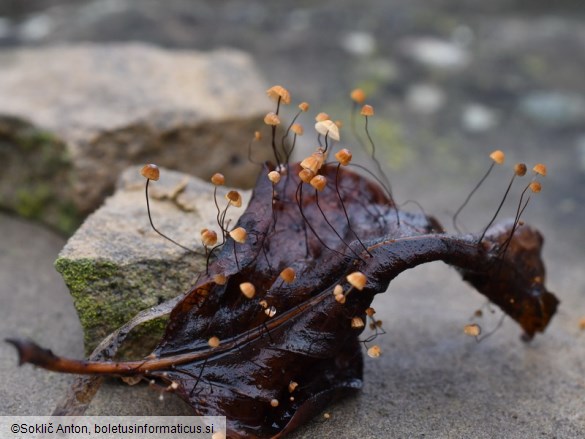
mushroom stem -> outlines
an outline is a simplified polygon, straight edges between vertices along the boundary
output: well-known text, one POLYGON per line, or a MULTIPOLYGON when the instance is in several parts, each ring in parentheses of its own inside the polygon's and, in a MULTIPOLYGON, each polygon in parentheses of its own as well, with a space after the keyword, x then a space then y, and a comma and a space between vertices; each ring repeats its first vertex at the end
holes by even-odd
POLYGON ((467 196, 465 200, 455 213, 452 218, 452 223, 455 230, 459 233, 461 232, 457 225, 457 218, 460 213, 466 206, 469 202, 471 198, 488 177, 495 166, 495 162, 492 161, 487 171, 472 190, 467 196))
POLYGON ((179 247, 191 253, 198 255, 202 255, 202 254, 191 249, 177 242, 171 238, 159 231, 154 225, 151 214, 148 191, 150 179, 147 179, 145 187, 145 193, 147 208, 148 217, 152 228, 155 232, 165 239, 169 241, 179 247))

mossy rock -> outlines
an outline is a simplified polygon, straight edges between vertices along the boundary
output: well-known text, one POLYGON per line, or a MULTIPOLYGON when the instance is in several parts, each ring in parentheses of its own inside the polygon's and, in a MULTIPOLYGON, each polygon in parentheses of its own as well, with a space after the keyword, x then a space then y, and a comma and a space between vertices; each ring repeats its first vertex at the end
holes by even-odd
MULTIPOLYGON (((151 163, 192 173, 206 179, 216 172, 229 173, 233 185, 252 188, 256 177, 256 165, 249 161, 246 145, 255 131, 263 126, 263 116, 274 107, 264 92, 266 87, 251 57, 243 52, 225 49, 207 52, 169 50, 139 43, 123 44, 85 44, 0 50, 0 97, 0 207, 49 225, 67 235, 71 235, 86 216, 97 209, 106 197, 113 193, 116 180, 124 169, 133 164, 151 163), (160 78, 182 78, 178 81, 160 82, 160 78), (238 78, 237 88, 233 84, 233 78, 238 78)), ((260 162, 273 157, 267 137, 255 144, 254 159, 260 162)))
MULTIPOLYGON (((61 256, 55 263, 55 267, 61 274, 71 293, 84 333, 85 350, 88 356, 101 340, 143 310, 168 300, 183 292, 190 280, 193 266, 188 262, 146 260, 127 265, 117 265, 111 261, 95 259, 70 259, 61 256), (173 279, 169 282, 169 273, 173 273, 173 279)), ((135 329, 131 337, 121 352, 123 356, 130 358, 139 358, 149 353, 162 336, 168 319, 161 318, 146 323, 135 329)))
POLYGON ((62 233, 70 234, 81 224, 82 216, 76 207, 70 190, 71 182, 71 162, 65 145, 62 140, 50 132, 40 129, 20 120, 0 117, 0 160, 3 167, 0 182, 0 207, 13 211, 26 218, 43 221, 62 233))
MULTIPOLYGON (((175 297, 187 291, 195 284, 198 274, 205 270, 206 258, 200 240, 200 230, 204 228, 219 230, 217 223, 217 212, 214 200, 215 186, 182 173, 161 169, 160 181, 151 183, 151 208, 157 228, 171 235, 173 239, 193 249, 194 253, 186 251, 165 240, 151 229, 146 209, 144 194, 144 179, 140 174, 140 167, 131 167, 121 175, 116 193, 106 200, 105 204, 90 216, 66 244, 55 263, 71 293, 84 332, 85 350, 89 354, 102 339, 131 319, 141 311, 175 297)), ((164 319, 149 322, 136 329, 122 350, 124 357, 137 359, 147 354, 161 338, 166 323, 164 319)), ((227 220, 234 225, 243 208, 232 208, 227 211, 227 220)), ((223 204, 225 195, 230 188, 218 188, 217 198, 223 204)), ((250 192, 242 192, 244 203, 248 200, 250 192)))

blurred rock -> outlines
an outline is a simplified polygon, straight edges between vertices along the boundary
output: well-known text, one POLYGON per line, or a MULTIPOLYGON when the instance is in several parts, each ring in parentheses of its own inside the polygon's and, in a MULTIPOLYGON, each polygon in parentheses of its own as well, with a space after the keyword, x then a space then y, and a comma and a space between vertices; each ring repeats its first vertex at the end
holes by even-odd
POLYGON ((19 37, 26 42, 33 42, 41 40, 45 38, 50 34, 54 27, 53 19, 49 15, 43 14, 34 14, 29 17, 19 26, 18 31, 19 37))
POLYGON ((354 31, 348 33, 342 38, 341 43, 343 49, 353 56, 368 56, 373 54, 376 48, 376 42, 372 34, 367 32, 354 31))
POLYGON ((422 83, 420 84, 415 84, 408 89, 406 97, 406 102, 409 108, 413 111, 422 114, 432 114, 442 108, 445 103, 446 97, 444 92, 438 87, 431 84, 422 83))
POLYGON ((470 48, 475 40, 475 34, 472 28, 466 25, 461 24, 455 27, 451 33, 451 38, 454 43, 461 47, 470 48))
POLYGON ((582 134, 584 135, 579 136, 576 143, 575 148, 577 158, 577 162, 579 165, 579 169, 581 173, 585 174, 585 134, 582 134))
POLYGON ((469 132, 473 132, 477 133, 487 131, 497 126, 498 118, 495 111, 481 104, 474 103, 465 106, 462 115, 462 124, 464 129, 469 132))
POLYGON ((579 95, 549 91, 542 91, 528 94, 521 98, 519 105, 520 111, 526 116, 536 122, 544 125, 548 127, 565 128, 575 125, 582 124, 585 119, 585 98, 579 95))
POLYGON ((0 17, 0 40, 7 37, 10 34, 11 30, 11 25, 9 20, 3 17, 0 17))
MULTIPOLYGON (((160 180, 150 184, 150 203, 154 223, 158 230, 199 254, 190 253, 166 240, 151 229, 147 213, 144 190, 145 180, 140 174, 140 167, 130 167, 121 175, 116 193, 105 201, 103 206, 90 216, 66 244, 55 263, 56 268, 62 275, 71 293, 84 333, 85 348, 88 353, 108 334, 123 324, 140 311, 183 293, 194 284, 198 275, 205 267, 206 260, 200 238, 200 229, 209 228, 219 233, 213 196, 214 185, 178 172, 162 169, 160 180)), ((165 322, 155 321, 137 335, 133 344, 126 347, 126 352, 136 358, 160 339, 165 322)), ((233 226, 243 210, 231 207, 226 216, 233 226)), ((228 189, 218 187, 218 200, 222 209, 226 204, 224 196, 228 189)), ((242 192, 244 207, 248 202, 249 192, 242 192)))
MULTIPOLYGON (((217 171, 230 175, 232 185, 250 187, 256 179, 256 167, 248 161, 248 144, 255 130, 261 128, 264 114, 273 107, 264 92, 266 88, 249 56, 239 51, 221 50, 204 53, 192 51, 170 51, 142 44, 124 44, 104 45, 84 44, 36 49, 9 50, 0 52, 0 155, 4 167, 0 184, 0 205, 28 217, 41 219, 63 231, 71 232, 82 218, 95 209, 112 189, 120 171, 131 164, 152 162, 207 178, 217 171)), ((258 161, 270 158, 270 147, 255 146, 254 159, 258 161)))
POLYGON ((409 38, 401 43, 402 52, 408 57, 419 63, 431 68, 446 70, 457 70, 465 67, 471 62, 471 56, 470 52, 459 45, 446 40, 442 40, 437 38, 423 37, 409 38))

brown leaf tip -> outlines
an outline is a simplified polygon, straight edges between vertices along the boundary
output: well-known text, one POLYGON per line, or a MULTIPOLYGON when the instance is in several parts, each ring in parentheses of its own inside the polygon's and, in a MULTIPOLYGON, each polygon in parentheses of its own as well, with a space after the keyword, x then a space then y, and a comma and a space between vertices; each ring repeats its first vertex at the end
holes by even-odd
POLYGON ((42 367, 55 361, 57 358, 50 350, 44 349, 33 342, 28 340, 24 340, 8 338, 4 341, 14 346, 17 350, 19 358, 19 366, 28 363, 40 366, 42 367))

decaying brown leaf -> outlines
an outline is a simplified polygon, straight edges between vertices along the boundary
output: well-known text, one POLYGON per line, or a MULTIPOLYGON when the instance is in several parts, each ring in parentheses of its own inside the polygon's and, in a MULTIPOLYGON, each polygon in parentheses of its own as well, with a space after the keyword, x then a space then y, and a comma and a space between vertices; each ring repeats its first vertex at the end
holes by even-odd
POLYGON ((392 279, 405 270, 426 262, 441 260, 455 267, 466 280, 519 324, 528 338, 544 330, 556 310, 558 301, 544 286, 544 268, 540 255, 543 240, 539 232, 527 225, 519 227, 513 222, 500 222, 488 229, 482 242, 474 235, 447 235, 432 217, 398 211, 382 188, 358 174, 331 164, 322 166, 320 173, 329 183, 319 191, 299 180, 300 166, 287 165, 280 180, 275 183, 266 177, 273 167, 266 166, 260 176, 249 205, 237 224, 247 232, 246 240, 238 243, 229 237, 217 257, 188 294, 174 307, 165 335, 152 355, 141 361, 118 363, 106 361, 80 361, 64 359, 27 341, 8 340, 19 349, 20 363, 30 363, 55 371, 94 375, 139 376, 172 384, 176 393, 194 408, 196 415, 227 415, 229 437, 274 437, 286 433, 321 411, 334 398, 359 389, 362 384, 362 348, 358 337, 364 328, 350 324, 356 316, 364 320, 375 294, 385 291, 392 279), (365 275, 365 285, 361 291, 350 284, 346 277, 355 271, 365 275), (288 267, 296 273, 291 282, 285 282, 279 274, 288 267), (250 282, 256 293, 248 297, 242 293, 241 284, 250 282), (291 392, 290 382, 297 383, 291 392))

